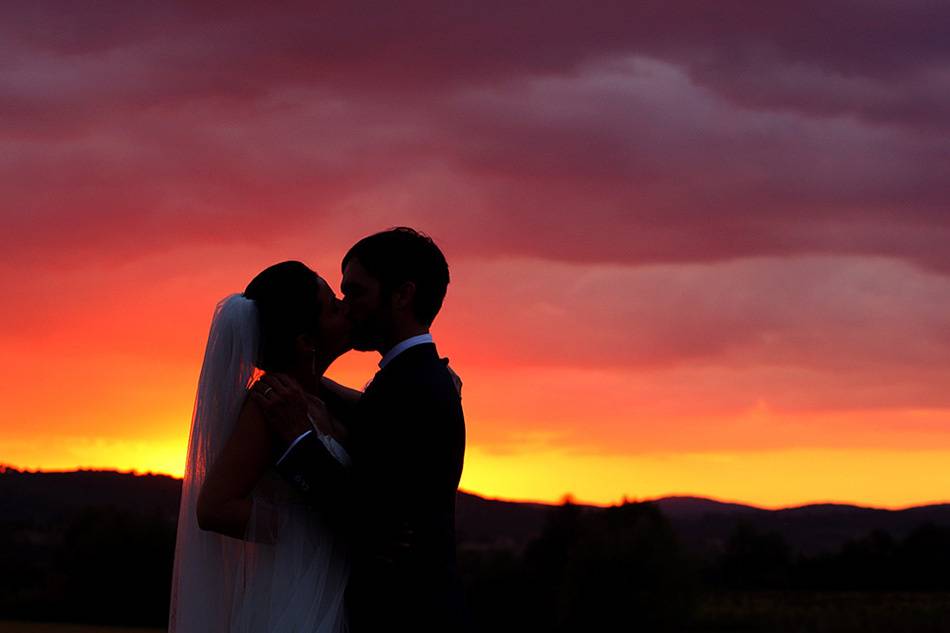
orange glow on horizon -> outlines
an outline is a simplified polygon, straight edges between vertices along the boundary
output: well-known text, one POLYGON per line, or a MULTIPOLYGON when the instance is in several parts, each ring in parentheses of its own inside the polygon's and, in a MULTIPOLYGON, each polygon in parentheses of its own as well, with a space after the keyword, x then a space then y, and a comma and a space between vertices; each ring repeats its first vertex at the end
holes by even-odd
MULTIPOLYGON (((569 494, 581 502, 603 504, 673 495, 694 495, 774 508, 827 500, 890 508, 950 500, 950 479, 944 466, 950 457, 950 409, 939 406, 846 408, 820 401, 836 395, 824 385, 830 375, 779 367, 763 372, 750 363, 727 367, 688 363, 641 367, 528 363, 523 358, 505 359, 505 343, 529 335, 531 330, 510 331, 500 317, 539 328, 531 319, 496 308, 499 319, 472 324, 471 308, 485 302, 485 289, 462 265, 456 289, 433 332, 442 352, 462 376, 469 445, 461 487, 486 497, 556 503, 569 494), (803 403, 786 397, 792 387, 819 400, 803 403)), ((0 464, 39 470, 109 469, 181 476, 200 361, 214 302, 243 285, 232 280, 251 275, 258 264, 245 262, 240 273, 188 276, 186 261, 141 295, 134 294, 138 278, 159 274, 157 262, 146 262, 114 282, 116 295, 73 306, 67 318, 36 325, 0 341, 7 356, 17 361, 0 366, 0 383, 19 397, 6 399, 7 412, 0 436, 0 464)), ((351 353, 334 364, 329 375, 346 384, 359 387, 374 375, 376 355, 351 353)), ((79 283, 79 274, 63 282, 68 289, 79 283)), ((316 267, 333 271, 331 260, 316 267)), ((340 275, 326 274, 332 285, 340 275)))
MULTIPOLYGON (((659 455, 631 458, 537 452, 520 454, 493 455, 476 448, 468 451, 461 489, 484 497, 512 501, 557 504, 570 496, 575 502, 601 506, 673 496, 696 496, 772 509, 819 503, 840 503, 888 509, 894 509, 948 502, 945 491, 950 489, 950 474, 945 467, 950 459, 950 451, 922 451, 916 454, 882 451, 858 453, 843 451, 781 451, 753 454, 701 453, 697 454, 659 455), (924 480, 908 477, 881 478, 881 471, 899 472, 911 469, 928 473, 924 480), (801 491, 820 488, 828 491, 822 496, 811 496, 801 491), (749 477, 749 472, 770 472, 768 477, 749 477), (808 471, 801 470, 801 463, 812 464, 808 471), (873 496, 865 491, 875 489, 873 496)), ((157 447, 140 444, 114 444, 91 442, 78 446, 89 461, 83 464, 45 460, 6 464, 14 468, 45 471, 110 470, 140 474, 159 474, 182 477, 184 444, 157 447)))

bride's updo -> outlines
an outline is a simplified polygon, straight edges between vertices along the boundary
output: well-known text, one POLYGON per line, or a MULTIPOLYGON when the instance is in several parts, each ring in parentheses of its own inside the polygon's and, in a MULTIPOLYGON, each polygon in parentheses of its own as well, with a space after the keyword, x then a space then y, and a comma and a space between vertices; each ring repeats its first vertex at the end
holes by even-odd
POLYGON ((268 267, 253 278, 243 293, 245 297, 254 301, 257 307, 260 333, 260 344, 256 366, 266 372, 285 372, 291 369, 296 361, 295 346, 297 336, 304 334, 318 335, 321 306, 319 301, 320 279, 318 274, 299 261, 286 261, 268 267))

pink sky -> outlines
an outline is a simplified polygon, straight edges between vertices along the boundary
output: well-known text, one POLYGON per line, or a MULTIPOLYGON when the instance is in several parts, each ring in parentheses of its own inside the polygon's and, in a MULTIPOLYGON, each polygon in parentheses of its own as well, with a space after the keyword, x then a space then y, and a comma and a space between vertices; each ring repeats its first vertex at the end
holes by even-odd
MULTIPOLYGON (((454 278, 434 334, 464 380, 469 442, 464 487, 489 495, 553 500, 568 492, 595 502, 685 492, 771 505, 833 500, 896 506, 950 498, 950 108, 949 8, 932 2, 669 3, 400 3, 398 10, 344 2, 314 10, 309 3, 233 3, 217 8, 115 1, 84 8, 49 1, 0 8, 0 188, 4 229, 0 234, 0 350, 5 360, 0 390, 8 409, 0 425, 0 462, 40 468, 111 467, 179 473, 202 346, 214 303, 275 260, 303 259, 337 285, 340 256, 361 236, 401 223, 426 230, 444 247, 454 278)), ((374 359, 357 355, 334 366, 333 375, 359 385, 372 375, 374 359)))

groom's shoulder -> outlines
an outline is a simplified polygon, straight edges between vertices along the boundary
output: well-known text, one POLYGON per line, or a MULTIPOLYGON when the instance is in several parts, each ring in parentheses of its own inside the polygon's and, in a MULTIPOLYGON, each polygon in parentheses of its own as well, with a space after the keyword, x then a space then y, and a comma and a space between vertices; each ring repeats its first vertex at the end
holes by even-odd
POLYGON ((406 357, 404 362, 397 367, 393 367, 391 386, 405 392, 410 392, 416 397, 457 396, 457 391, 445 360, 439 358, 433 346, 427 346, 429 349, 409 350, 403 354, 415 353, 406 357))
POLYGON ((397 380, 414 378, 437 370, 439 360, 434 343, 415 345, 407 349, 391 360, 381 374, 397 380))
POLYGON ((436 360, 417 364, 411 367, 407 367, 398 375, 398 382, 402 388, 436 392, 449 389, 452 385, 451 376, 444 362, 436 360))

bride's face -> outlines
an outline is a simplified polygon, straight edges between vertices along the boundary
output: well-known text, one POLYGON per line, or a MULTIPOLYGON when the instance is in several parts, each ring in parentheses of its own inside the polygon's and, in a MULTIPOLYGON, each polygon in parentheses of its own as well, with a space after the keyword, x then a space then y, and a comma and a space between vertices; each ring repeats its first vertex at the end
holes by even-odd
POLYGON ((334 358, 344 353, 352 348, 350 341, 350 323, 346 316, 342 301, 338 298, 326 282, 321 277, 320 281, 319 298, 321 309, 319 328, 320 332, 319 350, 329 358, 334 358))

